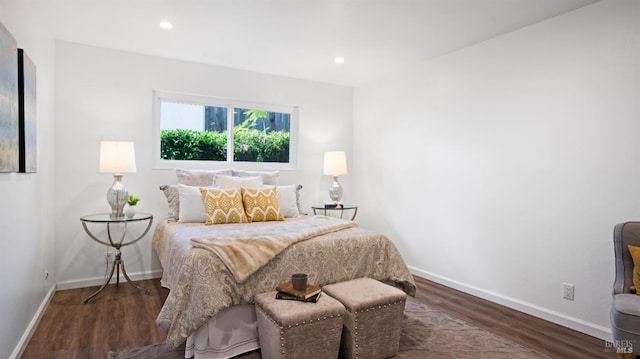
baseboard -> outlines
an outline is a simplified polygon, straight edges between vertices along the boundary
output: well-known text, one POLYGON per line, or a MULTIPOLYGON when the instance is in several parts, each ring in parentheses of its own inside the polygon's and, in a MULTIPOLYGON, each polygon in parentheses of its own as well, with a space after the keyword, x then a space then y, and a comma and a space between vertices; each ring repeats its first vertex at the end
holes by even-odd
POLYGON ((473 286, 413 267, 409 266, 411 273, 432 281, 501 305, 548 321, 586 334, 604 340, 611 340, 612 336, 610 328, 605 327, 576 318, 523 301, 473 286))
MULTIPOLYGON (((86 279, 74 280, 59 282, 57 284, 57 290, 63 290, 81 288, 89 287, 94 286, 99 286, 103 284, 106 278, 102 277, 95 277, 86 279)), ((142 272, 134 273, 127 273, 131 280, 134 281, 160 278, 162 275, 162 270, 155 270, 153 271, 142 272)), ((120 283, 126 283, 126 279, 121 274, 120 279, 120 283)), ((115 274, 109 284, 116 284, 116 279, 115 274)))
POLYGON ((21 357, 28 344, 38 325, 57 289, 55 282, 49 289, 46 295, 23 334, 10 356, 11 359, 16 359, 21 357))

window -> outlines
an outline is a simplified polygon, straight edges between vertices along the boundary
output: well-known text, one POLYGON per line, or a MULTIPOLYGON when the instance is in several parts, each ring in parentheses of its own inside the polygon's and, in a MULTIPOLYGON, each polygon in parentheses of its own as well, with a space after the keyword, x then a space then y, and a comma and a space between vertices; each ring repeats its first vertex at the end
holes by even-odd
POLYGON ((248 167, 270 169, 291 169, 295 167, 296 150, 297 108, 293 107, 251 103, 235 100, 154 91, 154 154, 157 168, 200 168, 213 167, 221 163, 238 167, 248 167))

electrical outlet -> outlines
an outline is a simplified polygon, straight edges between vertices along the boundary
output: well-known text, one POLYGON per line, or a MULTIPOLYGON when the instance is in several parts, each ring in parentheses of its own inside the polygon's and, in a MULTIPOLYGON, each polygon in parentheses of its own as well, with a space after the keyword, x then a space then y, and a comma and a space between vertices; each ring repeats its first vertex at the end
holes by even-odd
POLYGON ((573 284, 565 283, 563 283, 563 298, 569 300, 573 301, 574 299, 574 292, 575 288, 573 284))

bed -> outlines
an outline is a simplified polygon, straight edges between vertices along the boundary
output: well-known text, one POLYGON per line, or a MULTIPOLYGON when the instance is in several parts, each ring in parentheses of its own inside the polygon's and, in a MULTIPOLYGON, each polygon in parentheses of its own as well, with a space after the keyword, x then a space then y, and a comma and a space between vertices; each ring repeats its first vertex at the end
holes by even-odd
POLYGON ((302 272, 309 274, 309 281, 320 286, 361 277, 369 277, 395 285, 410 295, 415 295, 415 285, 405 263, 393 243, 384 235, 359 227, 353 222, 322 216, 299 215, 277 221, 207 225, 203 223, 180 223, 170 217, 157 225, 153 238, 153 246, 163 268, 161 282, 170 292, 157 318, 157 324, 167 332, 167 343, 175 347, 186 341, 186 357, 209 359, 229 358, 259 348, 252 298, 257 294, 274 290, 277 285, 288 280, 293 273, 302 272))

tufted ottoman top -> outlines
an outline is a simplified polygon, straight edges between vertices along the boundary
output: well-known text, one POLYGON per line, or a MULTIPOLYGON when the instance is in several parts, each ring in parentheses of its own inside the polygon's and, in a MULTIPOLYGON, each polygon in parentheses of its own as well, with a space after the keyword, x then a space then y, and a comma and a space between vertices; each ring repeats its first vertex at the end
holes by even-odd
POLYGON ((292 326, 309 323, 309 321, 326 320, 327 318, 340 317, 344 315, 345 309, 343 305, 335 299, 327 295, 322 294, 316 303, 288 300, 275 299, 276 292, 270 292, 255 295, 255 304, 259 306, 269 317, 282 327, 292 326))
POLYGON ((323 291, 337 299, 350 311, 357 311, 363 309, 392 303, 406 300, 406 293, 399 289, 370 278, 359 278, 352 280, 329 285, 323 287, 323 291))

